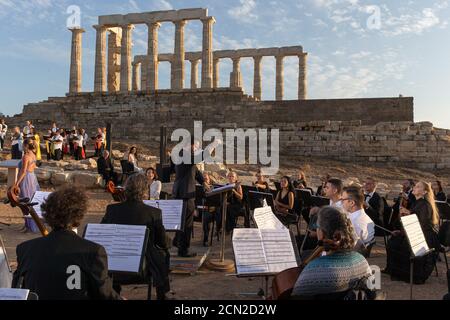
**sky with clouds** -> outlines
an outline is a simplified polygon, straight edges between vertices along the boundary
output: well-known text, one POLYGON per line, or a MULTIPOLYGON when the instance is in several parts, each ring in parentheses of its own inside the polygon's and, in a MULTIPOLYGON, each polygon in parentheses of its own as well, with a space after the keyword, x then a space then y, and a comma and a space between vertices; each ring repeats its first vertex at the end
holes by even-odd
MULTIPOLYGON (((209 14, 216 18, 214 29, 214 49, 230 49, 302 45, 308 53, 308 97, 312 99, 335 98, 414 96, 416 121, 430 121, 439 127, 450 128, 450 0, 407 0, 387 1, 365 0, 180 0, 119 0, 97 1, 57 0, 0 0, 0 112, 10 115, 20 113, 24 104, 44 100, 50 96, 63 96, 68 90, 71 34, 66 27, 69 6, 79 6, 81 15, 81 26, 86 29, 83 39, 83 91, 93 91, 95 32, 91 25, 96 24, 98 15, 177 9, 196 7, 209 8, 209 14)), ((288 56, 285 60, 285 99, 296 99, 297 91, 298 58, 288 56)), ((275 94, 275 59, 268 57, 263 59, 263 99, 272 100, 275 94)), ((187 51, 201 51, 202 24, 193 20, 186 25, 185 44, 187 51)), ((172 23, 163 23, 159 33, 160 52, 168 53, 173 51, 174 27, 172 23)), ((146 54, 147 27, 138 24, 133 33, 133 55, 146 54)), ((245 92, 251 95, 253 83, 253 59, 243 59, 241 65, 245 92)), ((232 62, 224 59, 220 66, 220 86, 228 86, 232 62)), ((170 68, 168 63, 160 63, 160 88, 168 88, 170 83, 170 68)), ((190 67, 187 61, 185 86, 189 86, 190 67)))

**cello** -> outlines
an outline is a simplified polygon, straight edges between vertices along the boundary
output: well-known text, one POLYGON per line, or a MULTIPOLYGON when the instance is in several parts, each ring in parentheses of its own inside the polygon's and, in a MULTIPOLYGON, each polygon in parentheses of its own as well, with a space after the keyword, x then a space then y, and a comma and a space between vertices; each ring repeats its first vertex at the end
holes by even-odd
POLYGON ((295 284, 300 274, 306 266, 307 264, 321 255, 325 249, 324 246, 324 241, 319 241, 318 245, 311 255, 298 267, 287 269, 277 274, 274 278, 272 282, 272 300, 285 300, 289 299, 293 290, 295 284))
POLYGON ((114 200, 118 202, 122 202, 126 201, 126 197, 124 188, 122 187, 116 187, 113 181, 108 181, 106 188, 107 192, 111 194, 114 200))
POLYGON ((7 193, 8 201, 4 203, 9 203, 13 207, 19 207, 23 213, 24 217, 30 215, 36 224, 39 230, 44 237, 48 235, 49 233, 47 229, 42 221, 32 206, 37 204, 35 203, 31 203, 29 198, 19 199, 19 188, 13 186, 8 188, 7 193))

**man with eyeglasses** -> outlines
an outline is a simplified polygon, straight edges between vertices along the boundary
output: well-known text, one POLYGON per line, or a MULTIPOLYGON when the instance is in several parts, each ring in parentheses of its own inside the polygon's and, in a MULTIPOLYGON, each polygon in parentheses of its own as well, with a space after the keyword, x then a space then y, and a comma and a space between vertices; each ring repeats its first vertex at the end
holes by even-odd
POLYGON ((366 213, 363 208, 364 204, 364 196, 363 192, 361 188, 356 186, 348 186, 343 189, 342 201, 343 207, 352 223, 354 229, 357 237, 365 246, 373 241, 375 236, 374 223, 366 213))

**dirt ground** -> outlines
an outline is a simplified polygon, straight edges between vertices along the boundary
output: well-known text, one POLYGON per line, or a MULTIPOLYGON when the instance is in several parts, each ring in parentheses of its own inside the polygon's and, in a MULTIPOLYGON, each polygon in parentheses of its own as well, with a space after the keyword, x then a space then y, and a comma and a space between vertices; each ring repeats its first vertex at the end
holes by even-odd
MULTIPOLYGON (((235 300, 262 299, 255 294, 265 286, 263 279, 259 278, 238 278, 231 273, 229 274, 211 271, 204 266, 194 275, 171 274, 172 298, 179 300, 189 299, 198 300, 211 299, 215 300, 228 299, 235 300)), ((36 234, 25 234, 18 231, 24 223, 19 210, 2 203, 0 205, 0 234, 4 240, 10 262, 14 271, 16 267, 16 260, 15 247, 22 242, 40 236, 36 234), (2 223, 11 224, 8 227, 2 223)), ((424 285, 414 285, 414 298, 428 300, 441 299, 447 291, 447 282, 445 274, 445 262, 438 262, 438 278, 434 272, 424 285)), ((111 197, 103 191, 97 190, 88 192, 90 200, 88 212, 79 230, 84 230, 85 223, 95 223, 100 221, 108 204, 112 203, 111 197)), ((387 295, 387 299, 400 300, 409 299, 409 284, 397 281, 391 281, 389 277, 382 273, 382 289, 387 295)), ((381 269, 385 267, 386 257, 383 238, 379 237, 368 261, 370 265, 378 265, 381 269)), ((126 286, 122 293, 127 299, 134 300, 146 299, 147 290, 146 286, 126 286)), ((195 223, 195 236, 193 240, 193 247, 201 246, 202 236, 201 223, 195 223)), ((215 239, 208 258, 218 257, 219 249, 219 243, 215 239)), ((226 258, 232 259, 231 241, 228 237, 226 248, 226 258)), ((2 185, 0 189, 0 199, 4 199, 6 186, 2 185)))

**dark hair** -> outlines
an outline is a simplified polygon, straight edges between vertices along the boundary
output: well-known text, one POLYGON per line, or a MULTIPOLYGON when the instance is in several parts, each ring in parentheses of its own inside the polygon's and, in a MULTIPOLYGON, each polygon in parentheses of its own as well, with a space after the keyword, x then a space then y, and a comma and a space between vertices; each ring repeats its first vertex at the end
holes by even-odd
POLYGON ((159 177, 157 173, 156 169, 155 169, 152 167, 148 168, 146 171, 146 175, 148 175, 149 171, 152 171, 154 175, 154 179, 155 181, 160 179, 159 178, 159 177))
POLYGON ((443 192, 442 182, 439 180, 437 180, 435 181, 438 186, 439 192, 443 192))
POLYGON ((135 153, 137 157, 137 147, 135 146, 131 146, 129 150, 129 153, 130 155, 133 148, 136 149, 136 153, 135 153))
POLYGON ((343 184, 342 180, 335 178, 331 178, 327 180, 327 183, 329 183, 335 187, 337 189, 338 193, 341 193, 343 189, 343 184))
POLYGON ((364 201, 365 198, 363 193, 362 188, 352 185, 353 186, 348 186, 343 189, 344 192, 346 192, 351 200, 355 201, 356 205, 361 206, 363 205, 364 201))
POLYGON ((25 146, 26 148, 34 153, 36 153, 37 149, 35 142, 31 139, 26 139, 23 144, 24 148, 25 146))
POLYGON ((318 216, 317 223, 318 227, 324 234, 326 238, 335 242, 337 250, 349 250, 353 249, 355 241, 354 233, 354 229, 351 222, 345 213, 338 209, 334 207, 329 206, 325 206, 318 212, 318 216))
POLYGON ((291 182, 291 181, 290 177, 286 176, 282 176, 280 180, 280 182, 282 178, 283 180, 283 178, 287 180, 288 184, 288 191, 290 192, 294 192, 294 188, 291 182))
POLYGON ((43 212, 43 216, 46 222, 50 225, 53 230, 58 229, 68 229, 75 228, 79 226, 87 210, 87 206, 88 198, 83 188, 78 186, 66 186, 55 192, 51 193, 41 206, 43 212))
POLYGON ((375 183, 376 185, 377 181, 375 178, 368 176, 370 177, 366 177, 366 180, 370 180, 374 182, 372 183, 375 183))
POLYGON ((413 187, 415 186, 415 181, 412 179, 407 179, 407 180, 412 188, 413 187))

